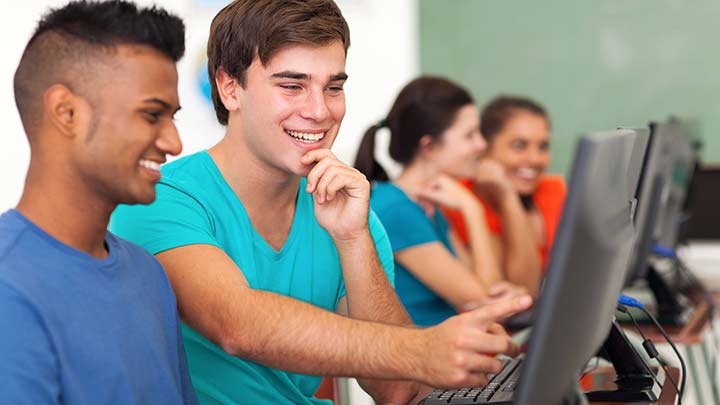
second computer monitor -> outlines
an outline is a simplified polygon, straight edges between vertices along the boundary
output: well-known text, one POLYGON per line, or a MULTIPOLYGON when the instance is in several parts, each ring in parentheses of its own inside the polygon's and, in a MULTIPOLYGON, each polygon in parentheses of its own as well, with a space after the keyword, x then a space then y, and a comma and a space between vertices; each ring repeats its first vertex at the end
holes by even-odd
POLYGON ((608 333, 620 291, 624 282, 634 238, 632 218, 638 179, 647 143, 647 134, 628 129, 593 134, 582 138, 577 147, 568 189, 568 195, 556 237, 544 286, 536 308, 536 317, 514 402, 524 404, 560 405, 573 398, 581 371, 602 344, 608 333))

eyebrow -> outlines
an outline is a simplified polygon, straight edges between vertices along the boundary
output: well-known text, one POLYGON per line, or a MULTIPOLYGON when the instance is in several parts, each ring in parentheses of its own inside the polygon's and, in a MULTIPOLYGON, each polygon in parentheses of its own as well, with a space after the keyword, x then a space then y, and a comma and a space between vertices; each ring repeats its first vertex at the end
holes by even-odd
POLYGON ((158 104, 163 108, 168 110, 172 110, 174 114, 175 113, 181 109, 181 106, 177 106, 177 108, 173 108, 171 104, 164 100, 157 98, 149 98, 142 101, 148 103, 158 104))
MULTIPOLYGON (((291 71, 282 71, 271 75, 272 78, 286 79, 303 80, 309 80, 310 76, 309 74, 291 71)), ((330 76, 330 81, 342 81, 347 80, 348 76, 345 72, 341 72, 330 76)))

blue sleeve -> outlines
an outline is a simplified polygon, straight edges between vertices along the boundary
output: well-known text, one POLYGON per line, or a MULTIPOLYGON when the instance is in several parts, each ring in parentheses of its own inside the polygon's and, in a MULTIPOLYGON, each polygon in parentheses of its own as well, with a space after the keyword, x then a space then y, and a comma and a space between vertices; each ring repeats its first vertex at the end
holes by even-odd
POLYGON ((2 388, 2 403, 28 405, 60 404, 59 372, 56 357, 43 322, 40 316, 32 305, 14 289, 0 282, 0 332, 0 384, 2 388))
POLYGON ((194 244, 205 244, 219 247, 214 235, 214 224, 204 207, 197 199, 177 186, 164 181, 157 184, 157 196, 155 202, 149 205, 118 206, 111 218, 109 227, 112 232, 119 236, 137 244, 154 254, 177 247, 194 244))
POLYGON ((384 227, 392 247, 392 252, 396 253, 405 249, 419 245, 432 242, 441 241, 440 237, 422 208, 418 205, 408 201, 407 203, 400 203, 384 206, 380 209, 376 209, 377 216, 384 227))
POLYGON ((193 387, 191 381, 187 364, 187 357, 184 348, 179 318, 176 317, 176 321, 177 329, 176 327, 179 366, 181 387, 182 391, 183 405, 197 405, 198 403, 197 397, 193 387))

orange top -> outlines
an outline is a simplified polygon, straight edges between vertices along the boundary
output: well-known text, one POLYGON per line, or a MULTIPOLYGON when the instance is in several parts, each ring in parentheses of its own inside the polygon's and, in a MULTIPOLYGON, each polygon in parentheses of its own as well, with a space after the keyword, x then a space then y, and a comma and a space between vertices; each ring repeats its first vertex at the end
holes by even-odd
MULTIPOLYGON (((538 247, 541 258, 543 272, 545 271, 556 230, 560 220, 562 209, 566 194, 566 186, 562 177, 555 175, 545 175, 540 180, 533 196, 534 203, 544 219, 545 237, 542 244, 538 247)), ((462 214, 455 210, 444 210, 451 225, 463 243, 469 243, 469 239, 462 214)), ((496 236, 503 236, 501 217, 484 201, 478 197, 484 206, 486 219, 489 231, 496 236)), ((472 181, 466 180, 460 182, 467 188, 474 192, 472 181)))

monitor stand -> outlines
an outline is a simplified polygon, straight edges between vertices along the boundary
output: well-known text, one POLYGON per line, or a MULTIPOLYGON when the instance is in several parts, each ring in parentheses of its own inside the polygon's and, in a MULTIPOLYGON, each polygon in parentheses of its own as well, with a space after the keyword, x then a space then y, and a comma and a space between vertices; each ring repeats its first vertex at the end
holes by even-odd
POLYGON ((617 402, 624 402, 647 401, 653 402, 658 401, 666 375, 659 369, 655 374, 648 365, 638 353, 617 322, 613 320, 608 336, 605 341, 600 352, 601 357, 608 359, 613 365, 617 376, 615 383, 618 388, 612 391, 594 391, 586 393, 588 401, 617 402))
MULTIPOLYGON (((682 304, 678 298, 679 292, 672 288, 667 282, 659 273, 654 266, 650 265, 646 277, 648 285, 654 296, 657 304, 657 312, 653 314, 661 325, 684 326, 688 321, 692 313, 692 307, 682 304)), ((639 317, 643 323, 651 321, 645 317, 639 317)))

